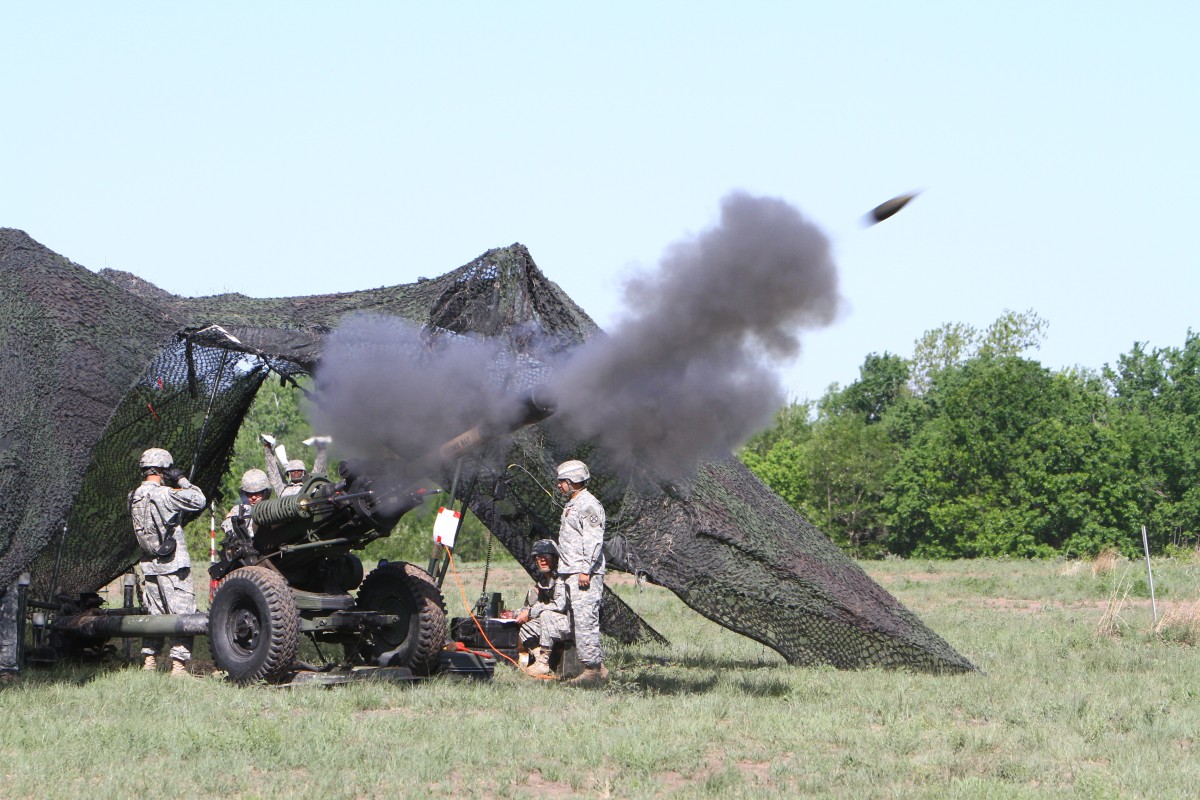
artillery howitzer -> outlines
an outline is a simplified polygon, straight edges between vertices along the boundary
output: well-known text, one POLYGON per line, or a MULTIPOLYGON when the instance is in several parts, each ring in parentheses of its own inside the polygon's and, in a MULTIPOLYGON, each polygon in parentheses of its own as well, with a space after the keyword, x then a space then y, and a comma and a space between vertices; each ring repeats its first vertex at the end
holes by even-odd
POLYGON ((496 421, 470 429, 417 460, 405 463, 397 459, 339 463, 336 476, 310 474, 299 494, 262 500, 252 508, 253 536, 245 519, 234 517, 234 531, 222 542, 220 560, 209 568, 212 578, 219 581, 208 614, 150 616, 130 608, 114 609, 60 607, 52 629, 67 640, 101 642, 108 636, 209 635, 214 664, 236 682, 281 682, 297 670, 296 658, 301 634, 309 636, 324 660, 323 646, 341 647, 342 659, 327 665, 401 667, 418 676, 438 672, 447 639, 445 599, 429 572, 404 562, 383 563, 366 576, 361 561, 353 552, 390 533, 402 516, 425 501, 424 480, 457 458, 522 427, 539 422, 553 413, 553 406, 531 394, 496 421))

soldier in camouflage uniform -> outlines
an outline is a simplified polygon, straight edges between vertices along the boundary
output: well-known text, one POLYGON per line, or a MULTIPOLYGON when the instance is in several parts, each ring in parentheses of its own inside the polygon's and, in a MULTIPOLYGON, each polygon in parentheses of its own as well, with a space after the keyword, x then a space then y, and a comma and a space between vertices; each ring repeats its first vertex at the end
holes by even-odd
POLYGON ((556 477, 557 488, 568 500, 561 515, 558 545, 560 560, 558 571, 567 586, 578 656, 584 668, 583 672, 570 682, 578 684, 595 684, 607 679, 608 671, 603 664, 603 653, 600 637, 600 607, 603 594, 603 577, 605 572, 604 541, 605 512, 600 501, 585 488, 591 473, 582 461, 572 460, 559 465, 556 477))
MULTIPOLYGON (((151 614, 190 614, 196 612, 195 595, 190 569, 191 565, 183 533, 181 515, 202 510, 206 503, 203 493, 189 482, 180 470, 174 467, 171 453, 159 448, 150 448, 143 453, 139 463, 144 481, 128 497, 135 536, 143 552, 140 562, 145 603, 151 614)), ((186 666, 191 657, 191 637, 174 637, 170 653, 173 676, 187 676, 186 666)), ((157 670, 157 657, 164 643, 160 637, 148 637, 143 640, 144 670, 157 670)))
POLYGON ((19 578, 0 595, 0 683, 14 682, 18 679, 21 666, 18 660, 19 648, 19 638, 23 633, 23 621, 20 617, 19 608, 19 578))
POLYGON ((244 473, 240 486, 241 502, 230 509, 222 523, 222 530, 227 534, 233 534, 236 527, 242 530, 253 540, 255 528, 252 516, 253 506, 270 495, 271 489, 267 475, 263 470, 251 469, 244 473))
POLYGON ((307 472, 304 462, 298 459, 292 459, 287 462, 285 470, 289 482, 280 490, 279 495, 282 497, 298 494, 302 491, 304 482, 307 472))
MULTIPOLYGON (((307 472, 304 462, 298 459, 289 459, 283 469, 280 468, 280 459, 287 456, 283 446, 276 446, 276 440, 272 435, 263 433, 260 437, 264 447, 265 471, 271 488, 281 498, 301 492, 307 472)), ((314 436, 304 441, 304 445, 316 447, 313 471, 317 473, 325 473, 327 460, 327 446, 331 440, 329 436, 314 436)))
POLYGON ((529 646, 532 663, 525 670, 530 676, 543 677, 551 673, 550 656, 555 643, 569 638, 571 625, 568 613, 569 606, 566 584, 557 574, 559 555, 557 547, 552 540, 542 539, 533 543, 532 552, 538 572, 537 580, 527 593, 525 604, 515 615, 516 622, 521 625, 519 636, 521 641, 529 646))

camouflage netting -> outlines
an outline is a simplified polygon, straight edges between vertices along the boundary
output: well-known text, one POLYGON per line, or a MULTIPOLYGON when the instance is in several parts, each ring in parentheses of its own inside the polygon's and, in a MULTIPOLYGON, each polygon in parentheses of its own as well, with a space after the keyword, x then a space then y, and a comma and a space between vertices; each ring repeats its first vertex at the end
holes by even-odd
MULTIPOLYGON (((0 377, 7 398, 0 411, 0 585, 8 585, 23 568, 33 571, 33 595, 95 590, 123 572, 137 559, 124 497, 136 481, 135 459, 146 446, 165 446, 210 497, 228 465, 235 435, 257 389, 268 376, 311 373, 320 359, 325 336, 351 311, 402 317, 423 326, 430 336, 471 333, 491 337, 505 346, 505 390, 527 389, 542 381, 553 358, 600 332, 586 314, 539 271, 522 245, 490 251, 469 264, 436 279, 354 293, 282 299, 254 299, 236 295, 181 299, 129 274, 106 270, 97 275, 57 255, 15 229, 0 229, 0 377)), ((532 478, 545 482, 557 462, 573 456, 588 460, 594 475, 591 487, 607 507, 610 567, 638 573, 672 590, 697 612, 780 652, 789 662, 843 667, 890 666, 936 671, 970 671, 973 667, 733 458, 707 465, 689 487, 654 486, 638 475, 607 468, 600 454, 563 446, 538 424, 470 460, 460 482, 471 508, 521 563, 527 563, 531 541, 557 531, 558 507, 532 478)), ((604 631, 625 641, 659 636, 611 592, 605 592, 604 631)))

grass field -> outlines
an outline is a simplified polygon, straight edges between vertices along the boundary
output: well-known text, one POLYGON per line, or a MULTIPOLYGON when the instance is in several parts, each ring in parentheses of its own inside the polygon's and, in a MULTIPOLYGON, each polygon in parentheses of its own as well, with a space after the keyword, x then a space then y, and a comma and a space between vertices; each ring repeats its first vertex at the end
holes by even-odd
MULTIPOLYGON (((669 648, 608 646, 613 679, 606 689, 587 690, 532 681, 504 667, 491 682, 435 680, 409 686, 367 684, 334 688, 238 688, 210 677, 184 682, 117 664, 29 673, 22 685, 0 691, 0 795, 6 798, 167 796, 240 798, 511 797, 647 797, 1186 798, 1200 796, 1200 619, 1194 609, 1200 594, 1200 560, 1179 557, 1154 562, 1160 629, 1154 631, 1143 562, 889 561, 863 564, 871 575, 983 670, 978 674, 948 677, 873 670, 856 672, 788 667, 775 653, 700 618, 662 588, 634 586, 628 576, 611 576, 616 590, 674 643, 669 648)), ((526 580, 517 567, 493 568, 489 587, 515 599, 526 580)), ((462 569, 468 599, 479 594, 481 569, 462 569)), ((446 586, 451 615, 462 614, 458 590, 451 578, 446 586)))

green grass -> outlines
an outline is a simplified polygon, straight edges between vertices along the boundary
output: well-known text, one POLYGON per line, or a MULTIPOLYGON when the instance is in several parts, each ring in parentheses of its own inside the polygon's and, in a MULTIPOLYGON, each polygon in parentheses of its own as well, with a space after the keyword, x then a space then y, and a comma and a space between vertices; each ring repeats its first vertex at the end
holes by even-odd
MULTIPOLYGON (((237 688, 211 678, 180 682, 115 663, 30 673, 23 685, 0 691, 0 797, 154 796, 239 798, 498 797, 661 797, 1178 798, 1200 796, 1200 652, 1152 631, 1149 603, 1131 593, 1121 612, 1120 636, 1096 636, 1109 600, 1145 574, 1142 562, 1123 562, 1112 572, 1094 576, 1088 564, 1012 561, 864 563, 870 574, 982 669, 980 674, 946 677, 874 670, 855 672, 790 667, 768 649, 703 620, 662 588, 634 586, 627 576, 612 576, 615 589, 673 642, 671 648, 609 645, 613 681, 602 691, 533 682, 506 668, 490 683, 436 679, 412 686, 361 685, 324 689, 237 688)), ((1159 612, 1200 598, 1200 563, 1176 558, 1154 563, 1159 612)), ((515 600, 526 579, 512 566, 493 569, 489 587, 515 600)), ((480 593, 481 568, 463 568, 468 603, 480 593)), ((451 577, 445 589, 452 616, 462 614, 458 590, 451 577)))

